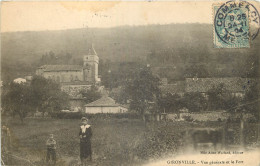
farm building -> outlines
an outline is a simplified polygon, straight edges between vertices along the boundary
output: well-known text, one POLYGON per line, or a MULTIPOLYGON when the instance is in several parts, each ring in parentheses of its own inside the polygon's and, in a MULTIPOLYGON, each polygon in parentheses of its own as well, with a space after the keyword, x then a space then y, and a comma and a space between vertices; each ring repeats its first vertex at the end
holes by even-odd
POLYGON ((127 108, 120 105, 115 102, 115 100, 107 96, 105 96, 91 103, 85 105, 85 113, 95 114, 98 113, 124 113, 128 111, 128 109, 127 108))

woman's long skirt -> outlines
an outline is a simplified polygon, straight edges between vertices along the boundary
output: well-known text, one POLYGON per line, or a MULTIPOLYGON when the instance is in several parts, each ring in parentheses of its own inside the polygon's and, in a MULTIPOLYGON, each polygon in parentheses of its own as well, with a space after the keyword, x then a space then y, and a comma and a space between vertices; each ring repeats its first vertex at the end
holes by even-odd
POLYGON ((84 141, 80 142, 80 157, 81 159, 85 159, 89 157, 91 157, 92 153, 91 147, 91 143, 90 140, 88 141, 84 141))

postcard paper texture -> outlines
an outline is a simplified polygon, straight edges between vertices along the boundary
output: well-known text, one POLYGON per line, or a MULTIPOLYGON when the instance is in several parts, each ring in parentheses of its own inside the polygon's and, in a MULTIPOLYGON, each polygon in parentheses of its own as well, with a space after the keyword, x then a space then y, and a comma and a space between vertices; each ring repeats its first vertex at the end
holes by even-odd
POLYGON ((260 78, 260 39, 259 35, 260 23, 260 1, 199 1, 192 1, 23 1, 1 1, 1 142, 1 165, 42 166, 87 166, 172 166, 260 166, 260 78))

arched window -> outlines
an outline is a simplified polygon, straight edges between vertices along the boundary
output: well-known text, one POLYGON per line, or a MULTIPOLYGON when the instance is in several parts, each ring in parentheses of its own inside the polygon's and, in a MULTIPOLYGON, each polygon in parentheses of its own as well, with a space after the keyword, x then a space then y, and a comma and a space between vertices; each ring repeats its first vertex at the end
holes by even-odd
POLYGON ((70 77, 71 83, 73 80, 73 75, 71 75, 70 77))

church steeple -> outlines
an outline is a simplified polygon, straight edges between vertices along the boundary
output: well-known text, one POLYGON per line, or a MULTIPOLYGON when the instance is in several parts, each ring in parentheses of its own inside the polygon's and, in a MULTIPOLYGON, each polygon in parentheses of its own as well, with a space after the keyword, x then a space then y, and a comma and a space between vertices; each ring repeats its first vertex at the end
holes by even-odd
POLYGON ((84 55, 83 60, 85 69, 84 74, 85 72, 84 76, 85 75, 84 77, 86 81, 92 82, 96 83, 94 82, 98 82, 101 80, 98 77, 98 71, 99 57, 98 57, 96 52, 94 48, 94 47, 93 43, 91 47, 89 50, 87 55, 84 55))
POLYGON ((94 48, 94 44, 92 42, 91 48, 89 48, 88 56, 89 55, 96 55, 97 57, 97 54, 94 48))

